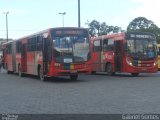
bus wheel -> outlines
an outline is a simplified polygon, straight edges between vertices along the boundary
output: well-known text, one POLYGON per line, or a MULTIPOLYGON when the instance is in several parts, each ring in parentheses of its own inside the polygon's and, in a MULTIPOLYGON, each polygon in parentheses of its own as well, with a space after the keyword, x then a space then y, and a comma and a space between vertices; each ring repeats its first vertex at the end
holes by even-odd
POLYGON ((112 64, 110 63, 108 63, 106 67, 106 70, 107 74, 111 76, 114 75, 113 68, 112 69, 112 64))
POLYGON ((40 74, 38 74, 41 81, 45 81, 46 79, 46 77, 43 72, 42 68, 40 68, 39 73, 40 74))
POLYGON ((133 77, 135 77, 139 75, 139 73, 131 73, 133 77))
POLYGON ((21 66, 19 64, 18 71, 18 76, 21 77, 23 76, 21 69, 21 66))
POLYGON ((7 74, 11 74, 12 72, 8 70, 8 67, 6 63, 6 70, 7 74))
POLYGON ((9 72, 8 67, 6 63, 6 70, 7 74, 10 74, 10 70, 9 72))
POLYGON ((78 77, 78 75, 70 75, 70 79, 74 81, 76 81, 78 77))
POLYGON ((96 74, 96 71, 92 71, 91 74, 94 74, 92 75, 96 74))

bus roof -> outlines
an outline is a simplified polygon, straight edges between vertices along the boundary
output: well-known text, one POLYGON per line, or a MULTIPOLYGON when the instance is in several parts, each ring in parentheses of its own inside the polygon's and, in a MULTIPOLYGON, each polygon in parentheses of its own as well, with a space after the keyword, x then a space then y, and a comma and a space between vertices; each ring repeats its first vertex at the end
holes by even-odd
POLYGON ((130 34, 135 34, 142 35, 140 34, 144 35, 148 35, 155 36, 153 33, 147 32, 120 32, 122 33, 117 33, 102 35, 97 37, 93 37, 90 39, 94 40, 98 40, 104 38, 102 39, 106 39, 116 37, 125 37, 125 35, 130 34))
POLYGON ((123 32, 121 33, 116 33, 104 35, 96 37, 92 37, 91 39, 94 40, 98 40, 103 38, 104 39, 113 38, 114 37, 125 36, 125 33, 123 32))
POLYGON ((11 43, 15 41, 16 40, 13 40, 6 42, 1 45, 6 45, 11 43))
POLYGON ((72 27, 57 27, 55 28, 48 28, 48 29, 37 32, 30 35, 28 35, 24 37, 17 39, 18 40, 23 39, 37 35, 47 32, 51 31, 49 30, 53 30, 56 29, 54 30, 63 29, 84 29, 84 30, 88 28, 84 28, 72 27))
POLYGON ((57 27, 55 28, 48 28, 48 29, 37 32, 30 35, 29 35, 16 39, 15 40, 4 43, 5 44, 3 45, 8 44, 14 41, 18 41, 24 39, 34 36, 45 33, 46 32, 50 32, 48 31, 52 30, 56 29, 54 30, 63 29, 78 29, 87 30, 87 28, 83 28, 73 27, 57 27))

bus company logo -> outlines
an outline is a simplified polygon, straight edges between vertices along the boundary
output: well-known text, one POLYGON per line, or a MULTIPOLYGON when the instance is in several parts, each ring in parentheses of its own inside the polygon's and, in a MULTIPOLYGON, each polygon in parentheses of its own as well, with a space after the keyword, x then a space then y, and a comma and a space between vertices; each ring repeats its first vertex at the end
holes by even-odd
POLYGON ((102 60, 105 60, 106 58, 106 54, 103 54, 102 52, 102 60))
POLYGON ((113 58, 112 55, 106 54, 105 57, 107 59, 112 59, 113 58))

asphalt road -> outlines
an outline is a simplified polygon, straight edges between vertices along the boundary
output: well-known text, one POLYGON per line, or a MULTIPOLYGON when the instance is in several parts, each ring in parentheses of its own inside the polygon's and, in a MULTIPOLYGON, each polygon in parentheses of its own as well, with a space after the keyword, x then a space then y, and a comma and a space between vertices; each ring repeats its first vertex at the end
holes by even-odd
POLYGON ((18 75, 12 74, 7 75, 4 71, 0 75, 0 113, 33 114, 39 114, 44 113, 48 114, 57 113, 86 113, 90 114, 101 113, 105 113, 109 114, 112 113, 116 114, 131 113, 141 113, 139 114, 148 113, 160 113, 160 73, 154 74, 142 74, 137 77, 133 77, 128 74, 121 74, 114 76, 108 76, 104 74, 92 75, 80 75, 78 81, 70 81, 68 77, 54 78, 47 80, 49 81, 44 82, 33 76, 28 76, 20 78, 18 75))

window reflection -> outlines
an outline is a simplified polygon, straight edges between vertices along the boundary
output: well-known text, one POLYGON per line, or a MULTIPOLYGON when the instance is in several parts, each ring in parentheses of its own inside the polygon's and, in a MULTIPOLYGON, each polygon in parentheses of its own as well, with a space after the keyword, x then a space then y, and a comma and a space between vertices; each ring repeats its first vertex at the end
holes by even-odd
POLYGON ((156 50, 157 52, 156 47, 156 41, 154 40, 146 40, 148 39, 144 40, 145 39, 141 40, 127 40, 127 51, 128 55, 129 55, 135 58, 137 57, 138 58, 145 59, 150 58, 154 58, 157 53, 156 50))
POLYGON ((64 36, 60 37, 55 37, 54 41, 53 39, 54 47, 54 55, 55 59, 59 62, 63 62, 64 57, 73 58, 73 61, 76 62, 81 62, 86 61, 88 60, 89 48, 89 41, 87 37, 81 36, 64 36))

